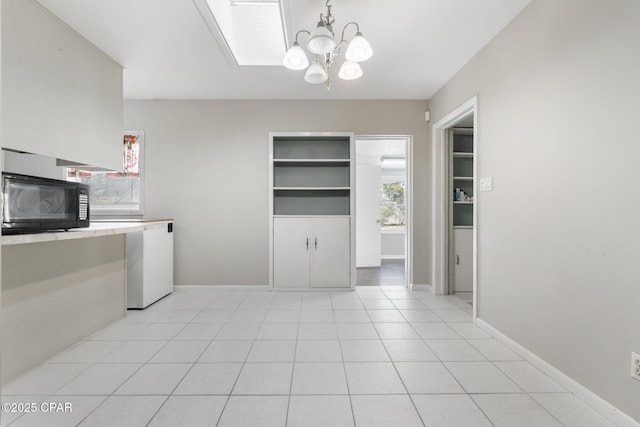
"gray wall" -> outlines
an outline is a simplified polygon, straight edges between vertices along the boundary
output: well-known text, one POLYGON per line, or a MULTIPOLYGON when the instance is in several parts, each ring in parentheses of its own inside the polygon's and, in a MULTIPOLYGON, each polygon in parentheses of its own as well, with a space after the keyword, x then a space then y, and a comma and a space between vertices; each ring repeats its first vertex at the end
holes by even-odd
POLYGON ((145 168, 146 172, 145 217, 175 217, 175 281, 177 285, 268 285, 268 187, 268 132, 273 131, 351 131, 357 134, 414 135, 414 181, 414 283, 425 284, 430 276, 430 251, 429 244, 430 204, 427 196, 430 177, 426 166, 430 161, 424 112, 429 108, 426 101, 141 101, 125 101, 124 110, 125 129, 145 131, 145 168))
POLYGON ((640 177, 640 143, 636 124, 640 115, 640 54, 640 2, 633 0, 536 0, 430 100, 433 122, 478 93, 478 176, 493 176, 494 191, 478 194, 479 271, 478 292, 478 316, 631 416, 640 421, 640 383, 630 378, 630 351, 640 351, 640 289, 637 268, 640 251, 640 230, 637 226, 640 198, 635 195, 640 177))
MULTIPOLYGON (((126 304, 125 297, 125 280, 124 235, 11 245, 5 245, 2 249, 1 275, 2 285, 2 302, 0 319, 3 325, 1 339, 3 347, 1 376, 3 384, 104 327, 123 317, 126 304)), ((3 393, 12 393, 11 389, 3 389, 3 393)))

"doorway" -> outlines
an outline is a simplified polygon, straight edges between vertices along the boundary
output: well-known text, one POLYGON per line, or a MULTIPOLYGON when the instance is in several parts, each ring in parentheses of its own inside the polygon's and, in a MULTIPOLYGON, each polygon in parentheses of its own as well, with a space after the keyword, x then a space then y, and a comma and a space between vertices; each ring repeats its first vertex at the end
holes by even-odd
POLYGON ((477 283, 478 199, 477 194, 478 189, 477 168, 478 160, 477 97, 473 97, 433 125, 433 154, 432 158, 433 174, 432 200, 433 212, 432 234, 433 274, 432 279, 434 295, 444 295, 454 293, 452 278, 456 265, 455 240, 454 228, 456 224, 454 208, 460 194, 455 185, 454 147, 452 147, 455 127, 471 129, 470 133, 472 140, 470 149, 471 153, 463 155, 459 153, 458 157, 469 156, 465 160, 471 170, 468 178, 468 188, 472 189, 471 201, 465 198, 464 202, 471 207, 462 207, 467 210, 464 227, 469 235, 468 256, 471 260, 469 268, 471 279, 471 302, 473 306, 473 321, 477 319, 477 283))
POLYGON ((411 197, 411 136, 356 136, 355 146, 356 170, 356 285, 361 286, 407 286, 411 281, 410 275, 411 197))

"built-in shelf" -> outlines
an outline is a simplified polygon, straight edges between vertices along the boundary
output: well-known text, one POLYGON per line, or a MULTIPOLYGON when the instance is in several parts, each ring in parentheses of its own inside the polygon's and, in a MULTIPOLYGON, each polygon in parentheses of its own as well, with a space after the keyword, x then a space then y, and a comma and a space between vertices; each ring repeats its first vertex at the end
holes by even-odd
POLYGON ((272 185, 273 189, 273 215, 349 215, 351 211, 351 143, 348 137, 284 137, 273 137, 272 185))
POLYGON ((345 163, 350 163, 350 159, 315 159, 317 158, 309 159, 290 159, 274 158, 274 164, 285 163, 336 163, 340 164, 345 163))
POLYGON ((351 158, 349 142, 345 138, 337 137, 278 137, 273 139, 273 158, 279 160, 288 160, 323 159, 342 160, 351 158))
POLYGON ((273 215, 350 215, 350 193, 349 189, 340 190, 334 189, 274 189, 273 199, 274 209, 273 215))
POLYGON ((467 152, 455 152, 451 154, 454 156, 452 157, 463 158, 473 158, 473 153, 467 152))
POLYGON ((353 187, 354 171, 353 133, 323 133, 283 134, 271 133, 270 187, 272 236, 271 234, 271 280, 275 288, 342 288, 355 286, 354 230, 352 213, 354 209, 353 187))
POLYGON ((452 203, 451 208, 451 223, 454 228, 463 227, 473 227, 473 213, 474 205, 473 201, 465 200, 455 200, 455 193, 457 189, 473 200, 475 194, 474 183, 474 166, 473 135, 472 130, 456 128, 452 132, 452 138, 450 168, 451 166, 450 179, 452 203))
POLYGON ((340 191, 341 190, 349 190, 352 188, 348 187, 273 187, 274 192, 275 191, 284 190, 289 190, 312 191, 323 191, 330 190, 328 191, 336 190, 340 191))
POLYGON ((450 206, 449 263, 450 280, 449 289, 459 295, 471 295, 473 288, 473 250, 475 195, 474 180, 474 155, 473 128, 454 128, 450 134, 450 178, 451 199, 450 206))

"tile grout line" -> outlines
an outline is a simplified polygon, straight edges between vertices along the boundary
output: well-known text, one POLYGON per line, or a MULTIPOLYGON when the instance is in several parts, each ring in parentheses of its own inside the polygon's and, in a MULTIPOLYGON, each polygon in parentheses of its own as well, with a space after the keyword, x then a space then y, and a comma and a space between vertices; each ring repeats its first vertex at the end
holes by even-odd
MULTIPOLYGON (((407 395, 421 423, 425 426, 427 426, 421 415, 401 375, 394 361, 384 343, 377 328, 375 328, 375 325, 372 320, 372 324, 376 333, 386 352, 397 376, 406 392, 406 396, 407 395)), ((367 310, 367 315, 371 318, 367 310)), ((393 303, 389 298, 389 300, 393 305, 393 303)))
MULTIPOLYGON (((342 344, 343 339, 342 341, 338 328, 336 321, 336 331, 338 338, 338 344, 340 351, 340 355, 342 364, 345 383, 347 390, 347 394, 349 401, 349 406, 351 410, 351 417, 354 426, 356 426, 355 413, 353 406, 352 396, 349 384, 346 366, 342 344)), ((332 311, 335 321, 335 308, 333 302, 333 298, 331 298, 332 311)), ((360 299, 357 300, 360 301, 360 299)))
POLYGON ((293 356, 291 377, 290 381, 286 412, 285 417, 285 427, 287 427, 289 420, 289 413, 291 405, 291 399, 293 387, 293 383, 295 372, 295 367, 297 351, 299 337, 300 323, 301 318, 302 314, 302 300, 301 298, 300 310, 298 310, 298 320, 296 330, 296 337, 294 347, 294 352, 293 356))

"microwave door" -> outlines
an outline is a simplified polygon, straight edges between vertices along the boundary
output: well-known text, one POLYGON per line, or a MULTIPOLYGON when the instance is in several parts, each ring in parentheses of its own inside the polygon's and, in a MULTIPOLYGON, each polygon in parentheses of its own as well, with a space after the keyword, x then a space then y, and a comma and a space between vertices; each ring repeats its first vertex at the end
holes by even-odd
POLYGON ((34 207, 39 206, 39 189, 35 186, 18 182, 7 182, 5 185, 5 196, 6 194, 4 222, 12 222, 28 220, 38 220, 40 216, 39 211, 34 207))
POLYGON ((72 196, 67 188, 60 187, 42 186, 40 189, 40 202, 39 207, 41 218, 44 218, 54 220, 75 220, 75 208, 71 208, 72 202, 72 196))
POLYGON ((73 220, 75 216, 73 209, 69 209, 72 198, 67 188, 44 185, 37 185, 15 181, 6 183, 5 195, 6 194, 4 219, 9 222, 28 221, 40 221, 73 220))

